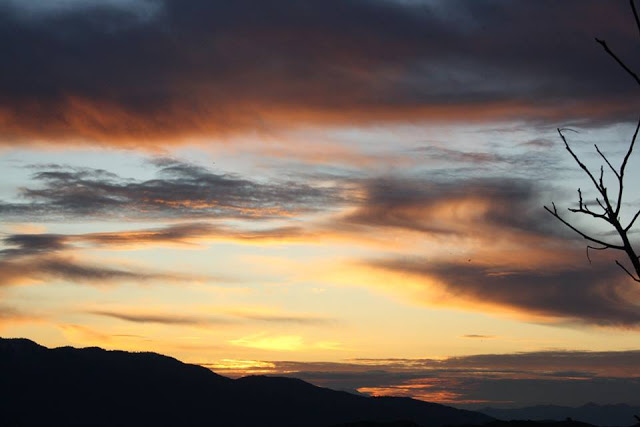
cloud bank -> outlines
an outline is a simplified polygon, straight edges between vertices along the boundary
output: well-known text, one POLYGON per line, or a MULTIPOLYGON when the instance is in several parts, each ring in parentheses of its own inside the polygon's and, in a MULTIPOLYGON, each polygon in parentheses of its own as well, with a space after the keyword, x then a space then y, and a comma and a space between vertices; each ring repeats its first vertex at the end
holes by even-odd
POLYGON ((195 137, 296 127, 309 124, 359 124, 421 120, 484 120, 585 121, 606 122, 633 119, 636 103, 628 83, 592 39, 596 36, 607 39, 620 55, 634 62, 635 35, 631 16, 622 3, 598 1, 522 1, 492 0, 481 5, 471 0, 415 2, 344 0, 301 2, 293 0, 260 1, 156 0, 124 6, 106 2, 58 9, 53 13, 25 13, 19 2, 0 1, 0 46, 11 66, 0 71, 0 133, 2 141, 103 141, 154 148, 154 141, 172 143, 195 137))
POLYGON ((640 390, 639 366, 640 354, 636 351, 591 352, 583 351, 548 351, 508 354, 490 354, 432 359, 356 359, 340 362, 244 361, 239 369, 233 363, 205 365, 217 372, 234 376, 256 373, 291 376, 303 379, 321 386, 370 394, 403 396, 466 407, 500 406, 517 407, 550 402, 560 405, 578 406, 587 402, 606 403, 638 403, 628 399, 640 390))

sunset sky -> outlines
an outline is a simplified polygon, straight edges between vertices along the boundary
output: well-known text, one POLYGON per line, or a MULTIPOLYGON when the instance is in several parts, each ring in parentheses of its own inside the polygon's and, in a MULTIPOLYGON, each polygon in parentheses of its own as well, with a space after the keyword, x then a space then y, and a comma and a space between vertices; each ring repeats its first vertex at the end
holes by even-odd
MULTIPOLYGON (((597 171, 601 163, 594 142, 618 167, 632 137, 640 111, 637 85, 593 39, 600 37, 633 68, 640 71, 640 37, 627 1, 473 0, 0 0, 0 169, 0 336, 28 338, 50 347, 69 345, 163 353, 232 376, 254 373, 293 375, 320 385, 378 395, 400 395, 459 405, 640 403, 640 286, 615 265, 616 253, 596 252, 587 260, 584 241, 542 209, 554 201, 564 217, 606 239, 616 240, 608 228, 568 213, 567 207, 576 207, 578 186, 590 202, 596 194, 566 151, 555 128, 570 128, 565 137, 585 162, 597 171)), ((623 221, 628 222, 640 206, 640 153, 634 153, 628 166, 623 221)))

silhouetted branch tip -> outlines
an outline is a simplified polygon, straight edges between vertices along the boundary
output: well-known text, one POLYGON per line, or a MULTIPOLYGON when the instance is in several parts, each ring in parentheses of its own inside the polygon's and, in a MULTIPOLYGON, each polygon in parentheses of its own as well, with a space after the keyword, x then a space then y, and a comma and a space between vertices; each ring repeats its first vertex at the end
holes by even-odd
POLYGON ((629 231, 635 222, 636 220, 640 215, 640 210, 635 213, 635 214, 628 226, 624 228, 624 231, 627 232, 629 231))
MULTIPOLYGON (((635 5, 634 0, 630 0, 630 3, 637 27, 640 33, 640 19, 635 5)), ((636 417, 640 423, 640 418, 636 417)))
POLYGON ((610 49, 605 41, 601 39, 595 38, 595 41, 601 45, 607 54, 608 54, 629 74, 640 86, 640 77, 627 66, 614 52, 610 49))
POLYGON ((634 281, 639 282, 640 282, 640 278, 636 277, 622 264, 617 260, 616 259, 616 264, 626 272, 634 281))
POLYGON ((589 253, 589 249, 601 251, 606 250, 611 248, 605 246, 601 247, 596 247, 588 245, 587 244, 586 251, 586 255, 588 260, 591 265, 592 262, 589 253))
POLYGON ((599 155, 600 155, 609 167, 616 177, 620 180, 620 175, 618 172, 612 165, 603 153, 602 153, 596 143, 594 146, 599 155))
POLYGON ((571 128, 560 128, 556 129, 561 133, 561 132, 568 131, 576 133, 580 133, 579 131, 571 128))

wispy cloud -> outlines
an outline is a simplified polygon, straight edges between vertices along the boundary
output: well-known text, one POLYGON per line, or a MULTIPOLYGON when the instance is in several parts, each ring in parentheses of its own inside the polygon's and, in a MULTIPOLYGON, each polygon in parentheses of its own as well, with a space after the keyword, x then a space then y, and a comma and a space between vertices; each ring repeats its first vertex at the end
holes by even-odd
POLYGON ((466 334, 462 336, 461 337, 461 338, 478 339, 493 339, 497 337, 492 335, 472 334, 466 334))
POLYGON ((40 314, 36 314, 27 312, 15 306, 6 304, 0 304, 0 329, 4 326, 13 324, 17 323, 28 322, 35 322, 44 321, 46 317, 40 314))
POLYGON ((113 311, 103 310, 94 310, 86 312, 98 316, 108 317, 124 321, 138 323, 153 323, 178 326, 210 326, 220 324, 228 324, 232 322, 227 319, 218 318, 211 316, 193 316, 174 314, 170 314, 146 313, 113 311))
POLYGON ((307 315, 299 315, 288 313, 278 313, 261 310, 255 311, 243 310, 234 310, 227 312, 231 315, 240 318, 253 321, 280 324, 314 325, 329 325, 336 322, 334 321, 336 320, 326 317, 307 315))
POLYGON ((52 165, 46 165, 32 176, 39 186, 22 188, 20 196, 28 202, 16 203, 0 202, 0 216, 6 219, 25 219, 47 221, 64 218, 139 219, 212 218, 264 219, 280 217, 332 207, 343 202, 339 189, 314 186, 285 180, 269 183, 262 183, 232 175, 215 173, 203 167, 168 159, 155 160, 158 178, 144 181, 123 178, 103 170, 82 168, 69 168, 52 165))
POLYGON ((205 314, 203 309, 199 314, 186 315, 177 313, 173 311, 128 309, 115 309, 111 310, 94 309, 83 312, 88 314, 116 319, 134 323, 152 323, 177 326, 189 326, 204 327, 229 325, 230 326, 246 323, 259 324, 291 324, 299 326, 327 325, 333 323, 332 319, 318 316, 290 313, 280 310, 240 310, 210 309, 216 314, 205 314))
POLYGON ((147 282, 151 281, 174 282, 190 282, 196 280, 203 280, 203 278, 195 276, 169 273, 151 272, 126 268, 105 266, 101 264, 83 262, 71 256, 44 256, 40 257, 29 257, 18 259, 0 260, 0 286, 5 286, 36 282, 39 283, 54 280, 68 281, 74 283, 96 285, 125 282, 147 282))

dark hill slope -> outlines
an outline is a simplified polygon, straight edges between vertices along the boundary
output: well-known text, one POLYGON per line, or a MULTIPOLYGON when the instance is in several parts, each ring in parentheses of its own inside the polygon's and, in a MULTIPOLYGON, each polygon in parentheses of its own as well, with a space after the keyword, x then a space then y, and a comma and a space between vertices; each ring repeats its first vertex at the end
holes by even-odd
POLYGON ((461 424, 478 424, 492 420, 483 414, 405 398, 369 398, 318 387, 297 379, 255 376, 234 380, 218 375, 203 367, 181 363, 176 359, 152 353, 132 353, 91 348, 77 349, 69 347, 48 349, 28 340, 0 339, 0 425, 45 426, 208 426, 240 427, 259 426, 319 427, 363 421, 387 422, 397 420, 407 420, 426 427, 461 424))
MULTIPOLYGON (((548 420, 546 421, 518 420, 503 421, 501 420, 496 420, 483 425, 482 427, 595 427, 594 425, 573 420, 555 421, 548 420)), ((458 426, 461 427, 479 427, 477 426, 458 426)))
POLYGON ((485 408, 478 410, 497 419, 506 420, 517 419, 540 420, 564 420, 568 418, 600 426, 619 426, 632 425, 636 420, 634 415, 640 415, 640 406, 632 406, 624 404, 608 405, 600 405, 592 403, 588 403, 579 407, 572 407, 552 405, 542 405, 520 408, 485 408))

